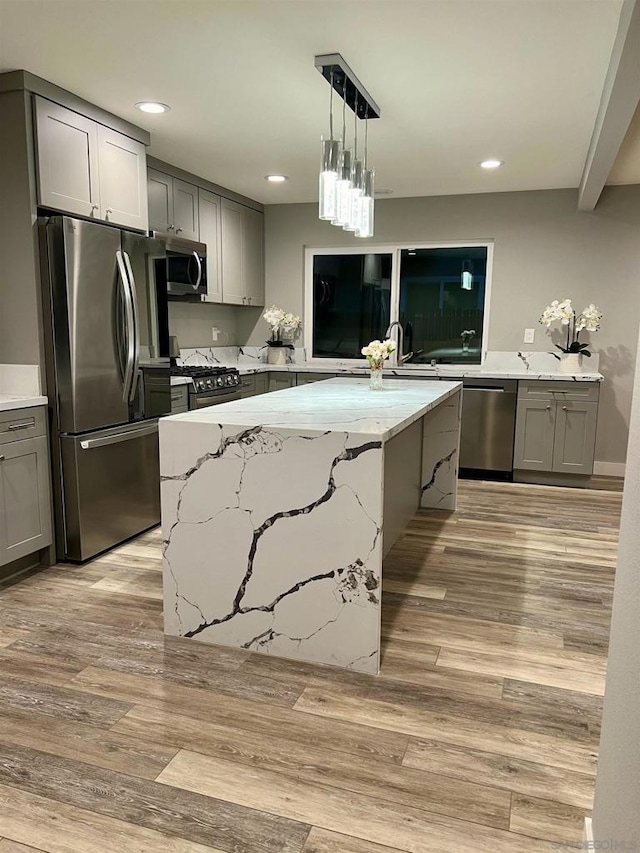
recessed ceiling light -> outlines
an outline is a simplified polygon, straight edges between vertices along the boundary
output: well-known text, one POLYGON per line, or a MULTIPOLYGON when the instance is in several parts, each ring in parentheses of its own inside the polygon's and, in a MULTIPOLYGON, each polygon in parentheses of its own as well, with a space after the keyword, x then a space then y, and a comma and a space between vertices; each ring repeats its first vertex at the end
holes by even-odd
POLYGON ((276 183, 280 183, 288 180, 288 176, 280 174, 273 174, 271 175, 266 175, 265 178, 268 182, 276 183))
POLYGON ((504 165, 504 161, 499 160, 495 159, 486 159, 488 160, 481 161, 480 164, 481 167, 489 170, 496 169, 504 165))
POLYGON ((146 101, 142 102, 135 103, 136 108, 143 112, 153 114, 159 114, 167 112, 171 109, 168 105, 157 102, 151 102, 146 101))
POLYGON ((393 194, 394 191, 391 189, 377 189, 374 191, 374 195, 389 195, 393 194))

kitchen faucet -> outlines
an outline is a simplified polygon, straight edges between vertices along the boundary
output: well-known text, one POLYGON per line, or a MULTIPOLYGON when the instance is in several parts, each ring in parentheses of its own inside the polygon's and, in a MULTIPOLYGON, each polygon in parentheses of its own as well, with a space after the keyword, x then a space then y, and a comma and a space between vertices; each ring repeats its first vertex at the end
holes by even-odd
POLYGON ((393 328, 397 326, 398 330, 398 346, 396 352, 396 364, 401 365, 408 361, 412 357, 414 353, 403 354, 404 338, 404 329, 402 325, 399 321, 392 321, 390 324, 385 333, 385 338, 389 338, 393 328))

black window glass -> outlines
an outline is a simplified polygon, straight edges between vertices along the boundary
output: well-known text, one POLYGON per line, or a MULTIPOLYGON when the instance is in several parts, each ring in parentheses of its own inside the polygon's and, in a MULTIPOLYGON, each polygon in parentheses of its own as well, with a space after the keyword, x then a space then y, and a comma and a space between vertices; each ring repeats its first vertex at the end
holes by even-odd
POLYGON ((434 359, 441 363, 480 363, 486 281, 487 247, 452 248, 407 249, 401 251, 399 317, 405 331, 404 353, 414 352, 411 363, 429 362, 434 359))
POLYGON ((372 340, 383 336, 390 322, 390 299, 392 254, 337 254, 333 255, 315 255, 313 269, 313 357, 361 358, 361 348, 372 340))

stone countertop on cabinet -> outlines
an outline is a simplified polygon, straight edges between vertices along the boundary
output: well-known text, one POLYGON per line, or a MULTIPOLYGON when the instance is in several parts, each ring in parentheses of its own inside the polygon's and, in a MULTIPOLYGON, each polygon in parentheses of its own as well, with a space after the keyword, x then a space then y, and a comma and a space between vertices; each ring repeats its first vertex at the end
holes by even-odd
MULTIPOLYGON (((560 371, 539 373, 513 370, 504 371, 483 369, 480 365, 476 367, 457 365, 447 365, 433 368, 426 366, 389 367, 384 370, 384 377, 406 377, 448 379, 470 378, 556 381, 604 382, 604 376, 597 372, 569 374, 560 371)), ((297 363, 285 365, 272 365, 265 363, 228 365, 238 367, 241 375, 249 375, 267 372, 320 373, 330 373, 348 376, 368 375, 368 366, 349 365, 334 363, 321 364, 314 363, 297 363)))
POLYGON ((17 410, 27 408, 39 406, 46 406, 48 402, 47 396, 27 396, 8 394, 0 394, 0 412, 17 410))
POLYGON ((320 434, 332 432, 366 435, 385 442, 422 417, 461 389, 460 382, 434 382, 395 380, 388 379, 382 391, 370 391, 368 379, 352 378, 348 379, 332 379, 300 386, 163 418, 161 422, 161 431, 167 423, 208 424, 220 428, 241 426, 247 429, 256 427, 285 430, 290 433, 307 434, 320 434))

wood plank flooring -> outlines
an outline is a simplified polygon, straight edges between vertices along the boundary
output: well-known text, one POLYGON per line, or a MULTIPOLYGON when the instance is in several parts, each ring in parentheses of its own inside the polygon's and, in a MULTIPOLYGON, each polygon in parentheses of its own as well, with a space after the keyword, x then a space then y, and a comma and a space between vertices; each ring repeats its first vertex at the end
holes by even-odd
POLYGON ((162 636, 160 532, 156 529, 83 567, 59 565, 0 588, 0 853, 422 853, 534 853, 581 841, 583 819, 592 806, 621 500, 621 492, 600 488, 587 491, 469 481, 461 483, 459 509, 454 515, 421 511, 386 559, 384 569, 382 674, 375 677, 162 636))

